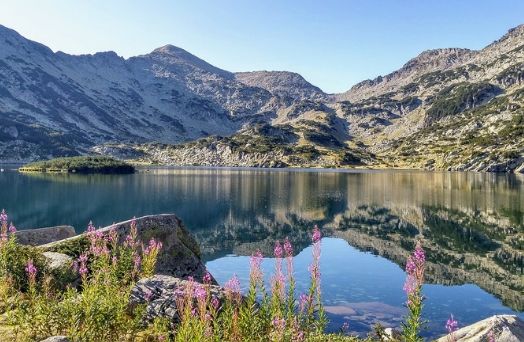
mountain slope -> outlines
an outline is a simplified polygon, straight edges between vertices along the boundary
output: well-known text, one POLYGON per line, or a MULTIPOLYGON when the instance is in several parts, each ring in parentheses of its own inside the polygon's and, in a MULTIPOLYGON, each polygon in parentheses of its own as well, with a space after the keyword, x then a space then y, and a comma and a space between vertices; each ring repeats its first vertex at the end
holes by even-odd
POLYGON ((407 62, 402 68, 387 75, 359 83, 343 94, 328 95, 298 74, 284 71, 229 72, 216 67, 178 47, 166 45, 144 55, 124 59, 111 52, 75 56, 53 51, 40 44, 26 39, 14 31, 0 25, 0 161, 21 161, 96 152, 160 163, 192 165, 348 167, 358 165, 365 166, 487 171, 524 171, 524 133, 522 129, 524 100, 524 24, 511 30, 499 40, 478 51, 457 48, 429 50, 407 62))

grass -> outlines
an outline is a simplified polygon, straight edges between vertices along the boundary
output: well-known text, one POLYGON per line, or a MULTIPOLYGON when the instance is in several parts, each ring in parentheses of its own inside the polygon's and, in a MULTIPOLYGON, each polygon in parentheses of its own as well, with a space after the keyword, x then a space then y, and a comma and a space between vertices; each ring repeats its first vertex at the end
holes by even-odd
POLYGON ((22 172, 57 172, 80 173, 93 173, 116 174, 134 173, 135 169, 133 166, 125 162, 110 157, 102 156, 79 156, 75 157, 67 157, 35 162, 27 164, 18 169, 22 172))

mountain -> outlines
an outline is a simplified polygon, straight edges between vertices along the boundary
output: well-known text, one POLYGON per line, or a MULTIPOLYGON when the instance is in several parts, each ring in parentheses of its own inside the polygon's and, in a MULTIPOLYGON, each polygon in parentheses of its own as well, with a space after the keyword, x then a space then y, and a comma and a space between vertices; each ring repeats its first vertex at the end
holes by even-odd
POLYGON ((294 100, 311 100, 326 101, 328 97, 321 89, 309 83, 300 75, 296 73, 285 71, 256 71, 254 72, 239 72, 235 73, 235 78, 239 81, 249 86, 262 88, 276 95, 294 100))
POLYGON ((361 82, 343 94, 327 94, 296 73, 284 71, 229 72, 216 67, 178 47, 166 45, 147 54, 125 59, 112 52, 76 56, 53 51, 41 44, 28 40, 9 28, 0 26, 0 161, 26 161, 68 155, 100 153, 155 163, 185 165, 346 167, 351 166, 490 171, 524 171, 524 24, 511 30, 500 39, 479 51, 456 48, 429 50, 407 62, 402 68, 387 75, 361 82))

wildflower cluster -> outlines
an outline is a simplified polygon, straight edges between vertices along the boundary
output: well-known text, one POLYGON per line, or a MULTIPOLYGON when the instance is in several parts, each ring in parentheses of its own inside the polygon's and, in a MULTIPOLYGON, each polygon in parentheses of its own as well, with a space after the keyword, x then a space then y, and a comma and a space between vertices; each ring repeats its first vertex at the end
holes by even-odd
POLYGON ((451 342, 455 342, 456 340, 454 332, 458 329, 458 323, 454 318, 452 314, 449 319, 447 321, 445 327, 448 333, 448 341, 451 342))
POLYGON ((422 287, 424 280, 425 263, 426 261, 425 253, 420 243, 418 243, 412 255, 408 259, 406 265, 406 271, 407 275, 404 287, 407 297, 406 305, 408 309, 408 314, 403 325, 403 335, 406 341, 412 342, 419 341, 423 339, 419 336, 419 332, 423 323, 421 317, 423 305, 422 287))
POLYGON ((53 288, 51 276, 42 273, 32 259, 28 259, 24 268, 28 283, 28 292, 20 297, 12 314, 9 318, 12 325, 20 328, 17 334, 21 339, 38 340, 54 335, 66 335, 75 340, 88 341, 135 340, 139 331, 143 329, 140 320, 142 308, 138 308, 131 316, 128 311, 128 301, 132 288, 138 279, 152 275, 154 271, 157 256, 162 246, 160 242, 152 240, 145 247, 137 238, 136 222, 132 220, 130 232, 125 238, 124 243, 119 243, 117 231, 111 230, 107 233, 96 229, 92 223, 88 225, 86 235, 89 247, 73 262, 72 269, 77 275, 80 284, 76 287, 74 281, 64 289, 53 288), (37 280, 41 273, 42 282, 37 280))
POLYGON ((263 255, 259 250, 251 255, 249 282, 246 293, 242 295, 240 282, 236 274, 225 283, 223 298, 212 294, 210 290, 211 276, 207 273, 199 284, 192 277, 186 282, 185 289, 175 292, 177 312, 181 322, 173 327, 167 326, 167 330, 158 330, 149 333, 155 336, 172 336, 174 341, 293 341, 309 341, 323 335, 325 326, 327 322, 321 302, 320 277, 321 233, 317 226, 312 235, 313 250, 313 260, 310 267, 311 275, 311 282, 309 290, 297 297, 295 290, 295 280, 293 264, 293 248, 289 238, 275 243, 273 254, 275 262, 274 271, 270 279, 270 291, 266 291, 262 267, 263 255))

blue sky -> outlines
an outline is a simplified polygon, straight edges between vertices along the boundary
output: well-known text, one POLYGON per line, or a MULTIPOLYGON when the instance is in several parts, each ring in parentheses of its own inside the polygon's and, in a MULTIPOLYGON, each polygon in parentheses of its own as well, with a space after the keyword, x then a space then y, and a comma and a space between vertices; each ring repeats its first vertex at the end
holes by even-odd
POLYGON ((79 1, 57 0, 0 0, 0 24, 13 28, 26 37, 44 43, 53 49, 75 54, 112 50, 125 57, 147 53, 160 46, 167 44, 179 46, 221 68, 231 71, 274 70, 288 70, 300 73, 309 81, 328 92, 343 92, 359 81, 391 72, 422 51, 430 48, 453 47, 481 48, 500 37, 510 28, 524 23, 524 0, 518 0, 325 0, 321 1, 297 0, 196 0, 186 1, 90 0, 79 1))

